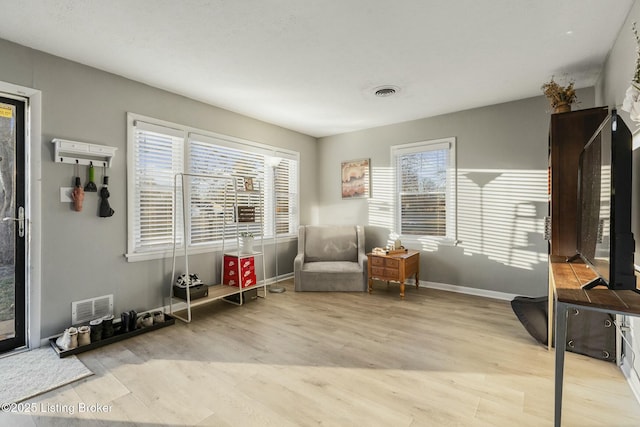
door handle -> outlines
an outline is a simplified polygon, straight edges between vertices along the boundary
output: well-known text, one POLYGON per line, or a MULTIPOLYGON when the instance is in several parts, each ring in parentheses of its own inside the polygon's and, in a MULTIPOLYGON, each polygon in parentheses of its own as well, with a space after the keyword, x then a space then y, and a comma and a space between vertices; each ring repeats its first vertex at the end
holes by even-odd
POLYGON ((6 217, 2 218, 2 221, 17 221, 18 223, 18 231, 19 237, 24 237, 25 235, 25 212, 24 207, 20 206, 18 209, 18 218, 10 217, 6 217))

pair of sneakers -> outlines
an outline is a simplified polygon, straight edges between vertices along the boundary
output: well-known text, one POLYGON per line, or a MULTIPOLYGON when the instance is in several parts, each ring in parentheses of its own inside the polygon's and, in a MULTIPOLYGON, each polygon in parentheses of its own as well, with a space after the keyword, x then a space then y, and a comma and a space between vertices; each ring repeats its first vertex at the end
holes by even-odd
POLYGON ((77 328, 73 327, 66 329, 62 335, 56 339, 56 344, 61 350, 66 351, 74 349, 80 346, 87 345, 91 343, 90 334, 90 326, 84 325, 77 328))
MULTIPOLYGON (((90 322, 91 326, 85 325, 78 327, 71 327, 66 329, 61 336, 56 339, 56 344, 61 350, 66 351, 90 344, 92 342, 100 340, 104 332, 102 323, 104 319, 109 319, 108 315, 103 318, 98 319, 98 327, 92 326, 96 325, 96 320, 90 322)), ((111 320, 114 316, 110 316, 111 320)))
POLYGON ((176 282, 176 286, 180 288, 184 288, 197 286, 203 284, 202 280, 198 277, 198 275, 194 273, 195 274, 189 274, 189 279, 187 279, 187 275, 186 274, 182 274, 177 278, 176 282))
POLYGON ((78 347, 78 329, 75 327, 71 327, 66 329, 61 336, 56 339, 56 344, 61 350, 66 351, 74 349, 78 347))
POLYGON ((149 327, 155 324, 163 323, 165 320, 164 313, 161 311, 156 311, 152 313, 147 312, 138 319, 138 327, 149 327))

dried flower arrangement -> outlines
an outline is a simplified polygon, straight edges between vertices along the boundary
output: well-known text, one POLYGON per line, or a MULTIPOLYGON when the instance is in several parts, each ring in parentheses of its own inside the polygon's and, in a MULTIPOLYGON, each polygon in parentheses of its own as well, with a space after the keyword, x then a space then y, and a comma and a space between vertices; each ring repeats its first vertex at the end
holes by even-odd
POLYGON ((638 122, 640 122, 640 38, 635 21, 632 26, 632 30, 636 41, 636 65, 633 79, 629 87, 626 91, 621 110, 629 112, 631 120, 638 122))
POLYGON ((636 54, 637 52, 636 61, 636 66, 634 75, 633 82, 636 86, 640 86, 640 37, 637 30, 636 24, 634 21, 632 28, 633 33, 635 37, 636 43, 636 54))
POLYGON ((541 86, 542 91, 549 101, 552 108, 556 109, 564 105, 568 106, 575 102, 577 98, 576 92, 574 87, 574 83, 572 80, 565 88, 557 83, 552 75, 551 80, 541 86))

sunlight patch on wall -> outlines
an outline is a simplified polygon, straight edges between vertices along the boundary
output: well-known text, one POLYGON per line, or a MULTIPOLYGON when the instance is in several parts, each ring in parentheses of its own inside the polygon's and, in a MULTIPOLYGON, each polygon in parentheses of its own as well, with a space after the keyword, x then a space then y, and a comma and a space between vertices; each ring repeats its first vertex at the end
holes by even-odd
POLYGON ((531 270, 535 264, 546 261, 547 256, 546 243, 543 239, 544 225, 544 218, 547 214, 548 190, 546 170, 498 170, 458 169, 458 237, 466 254, 481 254, 497 262, 513 267, 531 270))
POLYGON ((391 231, 395 231, 394 215, 395 195, 395 180, 393 167, 373 167, 371 173, 371 196, 369 200, 368 211, 368 225, 385 227, 390 229, 391 231))
MULTIPOLYGON (((547 260, 547 244, 544 240, 544 218, 547 214, 548 198, 547 170, 467 169, 458 169, 458 203, 457 230, 458 246, 463 249, 465 255, 474 256, 480 255, 499 263, 516 268, 531 270, 538 264, 547 260)), ((395 209, 396 197, 394 169, 390 167, 374 167, 372 171, 372 194, 368 206, 368 224, 390 228, 392 232, 396 231, 395 209)), ((404 239, 412 242, 413 247, 418 247, 423 251, 437 251, 441 244, 437 240, 426 237, 418 238, 413 237, 404 239)))

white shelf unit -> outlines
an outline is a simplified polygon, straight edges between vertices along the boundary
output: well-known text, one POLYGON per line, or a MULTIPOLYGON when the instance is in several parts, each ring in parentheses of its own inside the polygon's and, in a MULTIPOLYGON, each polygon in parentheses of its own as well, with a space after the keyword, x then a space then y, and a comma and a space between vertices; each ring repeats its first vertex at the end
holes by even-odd
MULTIPOLYGON (((173 317, 188 323, 192 321, 192 309, 198 306, 222 299, 230 304, 243 305, 243 292, 262 287, 262 296, 258 292, 259 297, 266 298, 267 291, 264 240, 263 234, 265 213, 264 208, 263 185, 262 181, 252 176, 254 190, 244 190, 244 177, 225 175, 212 175, 185 173, 179 173, 174 176, 174 235, 172 272, 170 285, 169 312, 173 317), (218 222, 222 237, 220 257, 220 281, 215 284, 208 284, 208 296, 192 300, 190 292, 186 291, 186 299, 179 298, 174 296, 173 287, 177 280, 176 267, 178 252, 178 220, 177 209, 182 208, 182 220, 183 240, 187 239, 186 232, 190 218, 190 196, 188 180, 193 178, 222 185, 224 189, 221 205, 217 207, 218 213, 222 215, 222 219, 218 222), (255 284, 244 288, 223 284, 224 266, 225 255, 236 256, 238 260, 253 257, 256 271, 260 265, 262 272, 262 280, 257 280, 255 284), (259 238, 259 250, 255 250, 250 253, 242 253, 240 243, 240 234, 243 230, 253 232, 254 238, 259 238), (237 206, 253 206, 255 210, 254 221, 242 222, 238 221, 237 206), (174 300, 186 303, 186 309, 174 310, 174 300), (230 301, 224 298, 239 294, 239 302, 230 301), (235 240, 235 250, 228 251, 231 240, 235 240), (181 311, 186 311, 186 316, 180 315, 181 311), (180 198, 183 206, 178 206, 180 198), (186 193, 186 198, 180 195, 186 193)), ((189 278, 189 257, 186 242, 183 242, 184 255, 184 272, 189 278)), ((241 266, 238 261, 237 266, 238 278, 241 274, 241 266)))
POLYGON ((54 161, 58 163, 63 163, 83 165, 91 165, 97 167, 111 167, 117 148, 109 146, 55 138, 51 142, 55 145, 54 152, 54 161))

